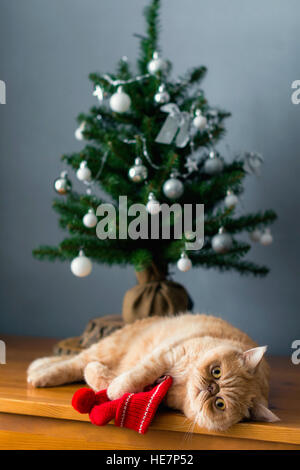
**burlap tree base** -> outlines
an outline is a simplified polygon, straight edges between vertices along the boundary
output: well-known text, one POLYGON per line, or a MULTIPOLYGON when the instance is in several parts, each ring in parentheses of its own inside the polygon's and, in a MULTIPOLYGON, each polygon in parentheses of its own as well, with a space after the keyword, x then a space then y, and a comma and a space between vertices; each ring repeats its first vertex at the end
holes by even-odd
POLYGON ((189 297, 184 287, 177 283, 167 279, 167 273, 162 269, 160 269, 153 263, 150 267, 142 271, 136 272, 138 284, 126 292, 123 302, 123 308, 122 312, 123 318, 126 323, 131 323, 138 319, 156 315, 160 316, 173 315, 179 312, 183 312, 187 310, 189 306, 189 297))
POLYGON ((90 320, 81 336, 78 337, 68 338, 61 341, 54 346, 54 354, 59 355, 63 355, 76 354, 80 352, 98 341, 102 338, 109 335, 117 329, 121 328, 124 324, 122 317, 119 315, 107 315, 109 316, 100 317, 90 320))

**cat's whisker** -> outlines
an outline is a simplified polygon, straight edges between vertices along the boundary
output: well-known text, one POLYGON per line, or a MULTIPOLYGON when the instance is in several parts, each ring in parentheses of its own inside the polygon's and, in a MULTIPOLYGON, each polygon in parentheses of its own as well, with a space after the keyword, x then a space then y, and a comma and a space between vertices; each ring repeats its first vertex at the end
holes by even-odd
POLYGON ((191 421, 189 425, 188 430, 184 433, 183 440, 183 441, 188 442, 186 441, 191 440, 193 431, 193 421, 191 421))
POLYGON ((184 435, 183 440, 185 441, 192 440, 193 433, 198 421, 200 413, 200 410, 196 415, 193 421, 191 421, 187 432, 184 435))

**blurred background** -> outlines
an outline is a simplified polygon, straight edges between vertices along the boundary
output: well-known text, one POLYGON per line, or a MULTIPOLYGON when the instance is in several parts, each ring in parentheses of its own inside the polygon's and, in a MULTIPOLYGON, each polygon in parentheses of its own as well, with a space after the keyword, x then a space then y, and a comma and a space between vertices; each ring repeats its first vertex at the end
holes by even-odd
MULTIPOLYGON (((30 251, 40 244, 57 244, 63 237, 51 205, 54 196, 53 182, 62 169, 61 154, 79 150, 83 144, 75 140, 76 116, 96 103, 88 77, 89 72, 112 72, 119 58, 125 54, 134 63, 138 52, 138 41, 132 33, 144 33, 143 7, 148 3, 143 0, 0 0, 0 79, 7 83, 7 105, 0 105, 1 221, 1 300, 0 333, 61 337, 79 335, 91 317, 120 312, 123 294, 136 283, 133 268, 95 266, 91 275, 83 280, 72 276, 68 263, 51 263, 34 260, 30 251)), ((291 83, 299 78, 300 4, 298 0, 254 0, 250 2, 214 0, 163 0, 161 21, 161 44, 164 56, 172 61, 174 77, 193 65, 207 65, 208 72, 202 86, 211 105, 217 105, 233 113, 227 121, 227 135, 219 147, 228 161, 239 152, 250 150, 261 152, 265 159, 261 177, 248 176, 241 212, 272 208, 277 211, 279 219, 273 226, 274 243, 266 248, 256 243, 247 258, 269 266, 272 270, 267 278, 242 277, 236 273, 220 273, 214 270, 194 269, 182 274, 174 266, 172 278, 186 286, 195 303, 194 310, 218 315, 244 330, 261 344, 269 344, 271 354, 290 354, 292 340, 300 338, 299 239, 299 183, 300 107, 291 103, 291 83)))

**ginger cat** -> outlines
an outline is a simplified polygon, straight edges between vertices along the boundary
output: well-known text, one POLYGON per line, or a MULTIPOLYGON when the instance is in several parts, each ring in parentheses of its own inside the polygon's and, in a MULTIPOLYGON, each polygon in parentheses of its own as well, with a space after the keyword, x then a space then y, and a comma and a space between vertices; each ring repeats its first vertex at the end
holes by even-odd
POLYGON ((225 430, 245 417, 261 421, 278 421, 277 417, 268 409, 269 373, 268 365, 263 357, 267 347, 259 347, 245 334, 222 319, 211 316, 187 313, 171 317, 152 317, 136 321, 115 332, 76 356, 54 357, 38 359, 31 364, 28 370, 28 382, 36 387, 55 386, 84 379, 95 391, 106 388, 110 399, 117 399, 127 392, 139 392, 165 374, 173 376, 173 383, 166 397, 166 405, 181 411, 195 423, 210 430, 225 430))

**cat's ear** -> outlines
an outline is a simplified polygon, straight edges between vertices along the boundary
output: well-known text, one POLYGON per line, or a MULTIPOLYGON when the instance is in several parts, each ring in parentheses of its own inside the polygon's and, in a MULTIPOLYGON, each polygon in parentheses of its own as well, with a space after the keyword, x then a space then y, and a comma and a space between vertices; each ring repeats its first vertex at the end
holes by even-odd
POLYGON ((263 347, 258 347, 251 349, 248 350, 243 353, 243 357, 245 365, 251 372, 254 372, 257 366, 258 366, 262 359, 267 349, 267 346, 261 346, 263 347))
POLYGON ((267 407, 260 403, 256 403, 250 411, 250 415, 251 419, 255 421, 268 422, 276 422, 281 420, 270 410, 267 407))

